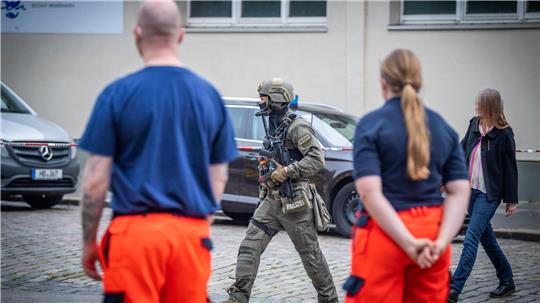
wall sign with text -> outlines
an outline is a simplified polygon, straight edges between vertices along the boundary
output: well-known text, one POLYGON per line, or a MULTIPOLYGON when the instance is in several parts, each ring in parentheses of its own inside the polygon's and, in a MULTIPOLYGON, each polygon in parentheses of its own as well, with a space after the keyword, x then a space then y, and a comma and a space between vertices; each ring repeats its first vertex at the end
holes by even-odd
POLYGON ((4 33, 123 33, 123 2, 119 0, 107 1, 1 1, 1 31, 4 33))

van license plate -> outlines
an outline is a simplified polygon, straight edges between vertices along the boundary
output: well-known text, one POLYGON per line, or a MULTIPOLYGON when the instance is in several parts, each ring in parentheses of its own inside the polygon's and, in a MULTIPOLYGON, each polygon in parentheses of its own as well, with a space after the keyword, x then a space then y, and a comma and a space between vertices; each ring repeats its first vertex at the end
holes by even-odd
POLYGON ((32 179, 35 180, 57 180, 62 179, 63 175, 63 173, 62 169, 37 169, 33 168, 32 171, 32 179))

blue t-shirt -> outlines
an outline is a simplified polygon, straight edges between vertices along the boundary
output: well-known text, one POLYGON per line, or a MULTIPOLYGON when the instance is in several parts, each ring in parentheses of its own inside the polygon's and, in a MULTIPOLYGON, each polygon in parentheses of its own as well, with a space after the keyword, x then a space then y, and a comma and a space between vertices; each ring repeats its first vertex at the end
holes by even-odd
POLYGON ((237 157, 237 152, 232 125, 222 99, 220 95, 212 85, 186 68, 170 66, 154 66, 145 68, 112 83, 99 95, 86 129, 80 143, 80 147, 93 154, 113 157, 111 184, 113 198, 111 206, 115 212, 125 214, 164 210, 174 210, 187 216, 204 217, 216 211, 218 206, 213 194, 209 172, 209 165, 229 162, 237 157))
POLYGON ((463 150, 459 144, 457 133, 450 127, 440 115, 426 107, 427 123, 431 139, 430 148, 429 176, 426 180, 414 181, 407 175, 407 132, 401 106, 401 99, 397 97, 389 100, 381 108, 366 115, 359 121, 356 131, 353 147, 354 164, 354 175, 355 179, 366 176, 380 176, 382 180, 383 193, 397 211, 422 206, 440 205, 443 201, 440 190, 440 185, 455 180, 468 179, 463 150))

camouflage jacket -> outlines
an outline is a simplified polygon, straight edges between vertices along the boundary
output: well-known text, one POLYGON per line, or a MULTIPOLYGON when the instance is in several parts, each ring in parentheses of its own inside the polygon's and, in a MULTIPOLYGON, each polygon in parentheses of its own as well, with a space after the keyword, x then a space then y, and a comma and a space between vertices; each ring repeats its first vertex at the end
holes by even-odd
POLYGON ((288 166, 289 176, 292 180, 311 177, 324 167, 324 158, 318 140, 316 139, 314 131, 311 125, 304 119, 299 117, 298 117, 290 124, 288 131, 285 145, 289 150, 301 154, 301 160, 294 162, 288 166))
MULTIPOLYGON (((306 120, 300 117, 296 117, 288 128, 285 145, 291 155, 296 161, 287 166, 289 173, 289 178, 294 182, 305 180, 315 174, 324 167, 324 158, 319 143, 314 134, 313 128, 311 126, 306 120)), ((269 179, 263 184, 263 188, 275 189, 279 184, 274 183, 273 179, 269 179)), ((290 111, 288 115, 293 114, 290 111)))

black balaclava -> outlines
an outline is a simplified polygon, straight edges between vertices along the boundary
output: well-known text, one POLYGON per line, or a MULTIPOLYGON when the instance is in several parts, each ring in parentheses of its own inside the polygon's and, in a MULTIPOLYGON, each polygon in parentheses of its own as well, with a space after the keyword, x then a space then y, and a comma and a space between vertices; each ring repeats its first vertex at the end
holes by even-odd
MULTIPOLYGON (((272 109, 269 116, 269 128, 270 134, 274 134, 274 133, 277 128, 285 118, 286 117, 289 110, 287 104, 273 103, 273 105, 268 105, 272 108, 272 109), (279 108, 278 105, 282 105, 279 108)), ((271 104, 271 100, 269 98, 269 103, 271 104)))

